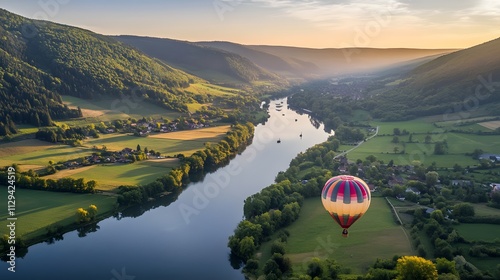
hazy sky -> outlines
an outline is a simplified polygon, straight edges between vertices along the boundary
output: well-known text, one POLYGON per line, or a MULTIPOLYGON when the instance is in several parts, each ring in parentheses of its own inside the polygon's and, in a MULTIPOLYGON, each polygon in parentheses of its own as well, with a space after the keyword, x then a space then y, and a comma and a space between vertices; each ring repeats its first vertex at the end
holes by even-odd
POLYGON ((27 17, 48 20, 89 29, 97 33, 118 35, 125 34, 162 37, 192 41, 213 40, 221 40, 247 44, 289 45, 320 48, 335 47, 406 47, 429 48, 465 48, 500 37, 500 0, 191 0, 177 1, 167 0, 0 0, 0 7, 27 17))

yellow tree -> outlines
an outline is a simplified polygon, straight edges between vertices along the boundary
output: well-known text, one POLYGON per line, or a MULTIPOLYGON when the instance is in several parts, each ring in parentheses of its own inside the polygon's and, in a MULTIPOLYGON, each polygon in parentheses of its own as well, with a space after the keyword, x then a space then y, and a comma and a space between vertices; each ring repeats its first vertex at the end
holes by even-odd
POLYGON ((91 204, 88 208, 87 212, 88 212, 89 219, 91 220, 95 219, 95 218, 97 214, 97 207, 95 205, 91 204))
POLYGON ((429 260, 416 256, 404 256, 398 259, 396 269, 398 273, 398 277, 395 279, 402 280, 438 280, 438 275, 437 270, 435 264, 429 260))
POLYGON ((75 215, 76 215, 76 219, 78 223, 80 223, 87 222, 89 219, 89 215, 88 211, 82 208, 78 208, 75 215))

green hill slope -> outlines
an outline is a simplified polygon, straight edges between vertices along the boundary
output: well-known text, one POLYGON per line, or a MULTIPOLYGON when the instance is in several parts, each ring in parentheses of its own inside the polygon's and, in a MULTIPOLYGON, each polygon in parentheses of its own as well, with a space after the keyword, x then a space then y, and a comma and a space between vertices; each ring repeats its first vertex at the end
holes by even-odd
POLYGON ((378 107, 376 111, 376 116, 386 116, 390 112, 389 119, 396 119, 419 116, 449 113, 459 113, 469 115, 480 108, 483 115, 490 114, 498 114, 500 110, 500 38, 467 49, 454 52, 440 57, 419 66, 401 78, 404 82, 398 84, 398 86, 386 88, 379 96, 378 107))
POLYGON ((61 94, 70 95, 82 98, 115 97, 130 95, 136 95, 143 100, 149 101, 169 109, 180 111, 187 111, 186 103, 191 101, 191 97, 182 90, 193 82, 200 79, 147 56, 132 48, 111 38, 81 29, 44 21, 31 20, 0 9, 0 92, 0 135, 13 131, 12 123, 26 123, 34 125, 49 125, 52 119, 61 119, 82 115, 78 110, 72 110, 62 105, 61 94))
POLYGON ((281 79, 278 76, 256 65, 248 59, 237 54, 184 41, 160 38, 129 36, 117 36, 116 39, 134 47, 148 55, 159 59, 169 64, 174 65, 184 70, 213 82, 218 82, 249 83, 262 80, 267 81, 277 81, 281 79))

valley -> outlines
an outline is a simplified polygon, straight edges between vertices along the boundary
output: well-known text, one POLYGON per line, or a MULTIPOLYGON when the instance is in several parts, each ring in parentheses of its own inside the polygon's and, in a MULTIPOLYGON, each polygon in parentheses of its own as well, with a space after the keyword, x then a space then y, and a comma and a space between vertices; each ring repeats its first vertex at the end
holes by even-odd
MULTIPOLYGON (((17 263, 16 279, 35 279, 40 275, 52 279, 102 279, 119 279, 119 267, 142 279, 201 279, 209 276, 220 279, 405 279, 400 265, 406 255, 429 266, 435 274, 421 279, 499 279, 500 244, 493 233, 500 229, 500 60, 500 39, 492 39, 463 48, 434 45, 427 47, 381 47, 376 36, 369 36, 369 44, 341 47, 316 47, 232 42, 222 38, 202 36, 185 40, 148 36, 141 32, 101 34, 85 28, 22 16, 0 8, 0 191, 6 193, 9 206, 0 208, 0 249, 2 278, 11 279, 12 262, 17 263), (372 204, 364 217, 342 237, 341 230, 327 214, 319 198, 326 181, 337 175, 353 175, 365 180, 372 204), (36 31, 26 36, 27 26, 36 31), (192 269, 192 263, 200 264, 200 269, 192 269)), ((236 5, 230 11, 241 17, 236 5)), ((206 28, 194 19, 198 30, 206 28)), ((165 29, 190 28, 178 25, 165 29)), ((321 23, 323 16, 311 22, 321 23)))

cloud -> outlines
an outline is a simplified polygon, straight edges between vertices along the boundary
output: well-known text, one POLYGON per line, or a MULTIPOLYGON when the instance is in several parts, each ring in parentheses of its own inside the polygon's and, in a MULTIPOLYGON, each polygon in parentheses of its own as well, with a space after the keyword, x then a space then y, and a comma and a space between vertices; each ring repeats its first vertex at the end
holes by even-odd
POLYGON ((411 16, 411 14, 407 9, 406 4, 393 0, 345 0, 341 1, 315 0, 303 1, 295 0, 249 0, 250 3, 266 7, 280 9, 286 15, 305 21, 313 23, 319 26, 334 29, 344 28, 348 26, 354 26, 364 21, 373 20, 375 15, 385 14, 396 15, 403 17, 411 16))
POLYGON ((478 16, 485 16, 490 17, 488 22, 500 18, 500 0, 461 0, 447 1, 425 0, 233 0, 244 3, 277 9, 283 14, 301 20, 312 23, 318 26, 330 29, 344 29, 366 23, 378 15, 391 15, 391 25, 398 27, 407 26, 414 27, 461 24, 465 22, 478 24, 485 23, 485 19, 478 18, 478 16))

